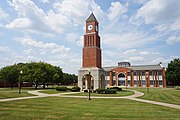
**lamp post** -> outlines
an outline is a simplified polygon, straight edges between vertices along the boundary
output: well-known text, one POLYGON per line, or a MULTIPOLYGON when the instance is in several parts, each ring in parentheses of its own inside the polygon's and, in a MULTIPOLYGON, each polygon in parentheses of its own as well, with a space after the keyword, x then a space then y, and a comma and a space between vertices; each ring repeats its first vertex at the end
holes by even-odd
POLYGON ((90 95, 91 82, 91 74, 90 70, 88 70, 89 74, 88 75, 88 83, 89 95, 88 100, 91 100, 90 95))
POLYGON ((19 83, 18 87, 19 85, 19 94, 21 94, 21 84, 23 71, 21 69, 20 74, 20 79, 18 85, 19 83))

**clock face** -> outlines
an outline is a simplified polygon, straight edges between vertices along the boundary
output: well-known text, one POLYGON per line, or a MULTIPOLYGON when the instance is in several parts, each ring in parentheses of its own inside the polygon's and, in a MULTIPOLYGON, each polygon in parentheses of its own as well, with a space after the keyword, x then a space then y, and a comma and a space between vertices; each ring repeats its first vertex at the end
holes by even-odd
POLYGON ((92 30, 93 29, 93 25, 88 25, 88 30, 92 30))

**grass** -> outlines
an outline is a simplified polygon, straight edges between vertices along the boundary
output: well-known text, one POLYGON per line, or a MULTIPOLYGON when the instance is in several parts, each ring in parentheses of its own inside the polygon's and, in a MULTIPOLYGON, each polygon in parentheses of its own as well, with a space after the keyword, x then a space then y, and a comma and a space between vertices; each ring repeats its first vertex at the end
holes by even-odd
POLYGON ((2 89, 1 87, 0 92, 0 99, 11 98, 24 97, 31 96, 35 96, 33 95, 28 93, 28 89, 27 88, 25 89, 21 89, 21 94, 19 94, 19 89, 17 88, 9 89, 11 88, 4 88, 2 89))
POLYGON ((169 103, 176 104, 180 105, 180 90, 176 90, 175 88, 150 88, 149 91, 151 92, 147 93, 147 89, 145 88, 136 88, 134 89, 142 92, 146 94, 145 95, 141 97, 140 98, 144 99, 157 101, 169 103))
POLYGON ((39 91, 40 93, 51 94, 66 93, 65 92, 67 91, 58 91, 55 89, 46 89, 48 90, 39 91))
POLYGON ((44 120, 48 119, 59 120, 86 120, 84 119, 91 120, 115 120, 126 119, 134 120, 138 119, 143 120, 165 120, 169 119, 174 120, 179 120, 180 116, 180 111, 179 110, 161 106, 144 103, 129 100, 123 99, 93 99, 90 101, 86 99, 81 99, 54 97, 48 97, 46 98, 31 99, 18 101, 0 102, 0 119, 3 120, 44 120))
MULTIPOLYGON (((115 94, 99 94, 95 93, 91 93, 90 92, 91 96, 95 96, 108 97, 116 97, 127 96, 132 95, 135 93, 131 91, 122 90, 124 91, 117 91, 117 93, 115 94)), ((70 95, 83 96, 88 96, 89 94, 90 93, 86 93, 82 92, 83 93, 69 94, 70 95)))

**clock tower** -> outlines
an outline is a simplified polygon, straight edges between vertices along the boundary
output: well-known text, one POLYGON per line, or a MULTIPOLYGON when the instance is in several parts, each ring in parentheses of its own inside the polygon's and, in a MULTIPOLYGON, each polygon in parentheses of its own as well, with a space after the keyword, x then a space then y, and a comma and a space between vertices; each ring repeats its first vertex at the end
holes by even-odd
POLYGON ((105 86, 104 77, 104 70, 102 69, 101 56, 100 35, 99 37, 99 23, 95 17, 93 13, 87 18, 86 23, 86 28, 84 36, 84 44, 82 54, 82 65, 81 69, 78 70, 78 86, 82 89, 80 90, 89 89, 87 88, 95 90, 98 88, 102 88, 105 86))
POLYGON ((84 37, 84 41, 83 54, 83 58, 82 67, 85 68, 89 68, 94 67, 101 68, 101 54, 100 41, 100 37, 98 33, 98 24, 99 24, 93 13, 88 17, 88 19, 86 21, 86 31, 84 37))

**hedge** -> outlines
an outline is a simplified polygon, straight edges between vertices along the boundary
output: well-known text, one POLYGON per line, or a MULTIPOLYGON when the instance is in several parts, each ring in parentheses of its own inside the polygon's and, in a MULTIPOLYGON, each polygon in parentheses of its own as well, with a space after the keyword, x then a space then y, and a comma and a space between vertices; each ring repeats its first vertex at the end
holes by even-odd
POLYGON ((59 91, 67 91, 69 89, 66 87, 56 87, 56 90, 59 91))
POLYGON ((75 86, 71 88, 71 91, 74 92, 79 92, 80 91, 80 87, 76 86, 75 86))
POLYGON ((116 94, 116 90, 114 89, 107 89, 100 88, 96 89, 96 92, 99 94, 116 94))

